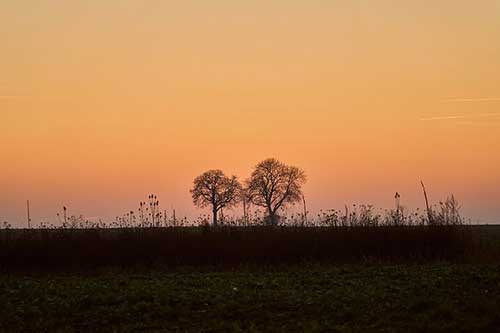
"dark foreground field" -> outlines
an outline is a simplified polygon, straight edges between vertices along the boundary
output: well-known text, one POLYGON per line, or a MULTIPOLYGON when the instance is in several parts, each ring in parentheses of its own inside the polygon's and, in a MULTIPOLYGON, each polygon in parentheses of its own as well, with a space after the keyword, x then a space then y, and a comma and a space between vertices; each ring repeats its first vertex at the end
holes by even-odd
POLYGON ((194 271, 187 269, 174 272, 160 271, 113 271, 85 276, 72 274, 4 275, 0 277, 0 331, 64 331, 191 331, 266 331, 270 332, 321 331, 395 331, 498 332, 500 327, 500 265, 456 265, 443 263, 423 265, 321 265, 283 266, 271 268, 241 268, 235 271, 194 271))
POLYGON ((266 331, 270 332, 317 331, 385 331, 500 332, 500 228, 492 226, 452 226, 355 227, 321 228, 288 227, 278 228, 179 228, 60 230, 3 230, 0 234, 0 332, 131 331, 266 331))

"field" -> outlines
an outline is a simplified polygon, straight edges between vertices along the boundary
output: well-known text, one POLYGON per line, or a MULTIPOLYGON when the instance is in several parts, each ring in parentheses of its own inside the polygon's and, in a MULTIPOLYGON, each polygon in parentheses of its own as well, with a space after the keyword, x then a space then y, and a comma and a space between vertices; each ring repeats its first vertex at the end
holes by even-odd
POLYGON ((105 229, 97 230, 1 230, 0 263, 3 272, 0 276, 0 331, 44 331, 49 332, 82 331, 189 331, 266 331, 270 332, 317 331, 351 332, 356 331, 429 331, 496 332, 500 327, 500 228, 495 226, 404 226, 398 227, 313 228, 271 227, 105 229))
MULTIPOLYGON (((77 268, 94 268, 103 266, 160 265, 168 266, 201 265, 235 266, 248 263, 261 264, 316 262, 339 263, 378 262, 412 262, 447 261, 462 262, 469 259, 486 259, 486 255, 498 254, 497 247, 493 246, 486 252, 479 229, 468 226, 395 226, 317 227, 203 227, 99 229, 51 229, 3 230, 0 234, 0 269, 13 270, 43 270, 77 268)), ((496 236, 487 243, 496 244, 496 236)))
POLYGON ((158 270, 148 271, 109 271, 88 275, 60 274, 28 275, 3 275, 0 279, 0 330, 5 331, 129 331, 267 331, 271 332, 316 331, 415 331, 491 332, 500 327, 500 265, 472 265, 428 264, 424 265, 311 265, 258 268, 244 267, 234 271, 193 270, 188 268, 172 272, 158 270))

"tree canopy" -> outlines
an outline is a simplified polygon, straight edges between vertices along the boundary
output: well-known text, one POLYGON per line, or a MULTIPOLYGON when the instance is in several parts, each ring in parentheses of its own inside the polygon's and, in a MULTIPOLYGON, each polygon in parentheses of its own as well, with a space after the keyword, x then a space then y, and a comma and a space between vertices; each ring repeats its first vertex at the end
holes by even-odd
POLYGON ((266 208, 268 212, 268 223, 275 226, 278 222, 277 214, 279 210, 287 205, 292 205, 301 200, 302 196, 302 186, 306 181, 306 177, 305 172, 297 167, 287 165, 273 158, 269 158, 257 164, 254 169, 249 180, 247 181, 246 185, 252 204, 266 208))
POLYGON ((236 176, 227 177, 222 170, 209 170, 194 179, 193 187, 190 191, 192 195, 193 203, 200 208, 210 206, 213 214, 213 224, 217 226, 218 220, 217 215, 220 210, 226 207, 230 207, 238 203, 240 196, 241 186, 236 176))

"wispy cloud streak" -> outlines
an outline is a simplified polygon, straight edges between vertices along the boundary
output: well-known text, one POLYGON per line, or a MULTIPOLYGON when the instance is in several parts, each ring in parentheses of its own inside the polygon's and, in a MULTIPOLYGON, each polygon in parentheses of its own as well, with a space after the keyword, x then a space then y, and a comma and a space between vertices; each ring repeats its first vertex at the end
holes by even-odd
POLYGON ((28 98, 27 96, 23 96, 11 95, 0 95, 0 99, 19 99, 28 98))
POLYGON ((500 102, 500 98, 494 97, 491 97, 487 98, 461 98, 445 99, 441 100, 441 103, 452 103, 471 102, 500 102))
POLYGON ((54 96, 48 95, 0 95, 0 100, 28 100, 32 99, 39 100, 56 100, 67 99, 70 97, 64 96, 58 96, 52 95, 54 96))
POLYGON ((422 118, 418 119, 421 121, 445 120, 464 119, 486 118, 493 117, 500 117, 500 112, 496 113, 481 114, 475 115, 458 115, 438 116, 422 118))
POLYGON ((422 121, 439 120, 459 119, 463 119, 467 117, 465 116, 456 115, 453 115, 449 116, 439 116, 433 117, 421 118, 418 120, 422 121))

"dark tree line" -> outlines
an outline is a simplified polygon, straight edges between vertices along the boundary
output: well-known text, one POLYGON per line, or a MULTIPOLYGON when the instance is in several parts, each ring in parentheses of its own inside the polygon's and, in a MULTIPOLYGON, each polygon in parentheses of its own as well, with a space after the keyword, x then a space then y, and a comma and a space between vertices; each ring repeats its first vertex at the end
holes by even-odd
POLYGON ((218 214, 223 208, 233 207, 243 201, 245 210, 248 203, 265 208, 267 213, 266 220, 268 225, 277 225, 279 221, 279 210, 289 205, 293 205, 302 199, 302 187, 306 180, 305 172, 297 167, 287 165, 273 158, 269 158, 257 164, 254 168, 249 179, 242 184, 238 180, 236 176, 226 176, 222 170, 210 170, 195 178, 191 192, 194 204, 199 207, 211 207, 213 216, 213 224, 218 225, 218 214))

